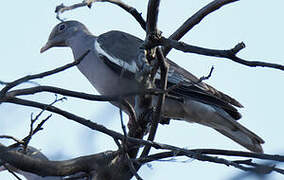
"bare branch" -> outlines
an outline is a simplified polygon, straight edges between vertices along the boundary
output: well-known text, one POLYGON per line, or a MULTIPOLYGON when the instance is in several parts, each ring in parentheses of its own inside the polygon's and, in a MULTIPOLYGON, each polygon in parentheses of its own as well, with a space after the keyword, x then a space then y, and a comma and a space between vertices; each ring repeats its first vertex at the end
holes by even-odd
POLYGON ((83 1, 82 3, 77 3, 70 6, 65 6, 63 3, 57 6, 55 10, 56 15, 57 13, 56 17, 57 19, 63 22, 64 21, 61 17, 60 19, 60 14, 61 14, 66 11, 67 11, 81 7, 88 6, 88 3, 87 3, 83 1))
MULTIPOLYGON (((196 25, 205 17, 209 14, 220 8, 225 5, 233 2, 240 1, 238 0, 214 0, 201 9, 188 19, 184 22, 182 26, 177 29, 168 39, 179 40, 189 31, 196 25)), ((164 55, 167 56, 172 47, 168 46, 167 45, 164 49, 164 55)))
POLYGON ((275 155, 263 154, 249 152, 237 151, 228 150, 212 149, 195 149, 191 150, 202 154, 216 155, 233 156, 245 157, 252 158, 256 158, 260 159, 271 160, 275 161, 284 162, 284 156, 279 155, 275 155))
POLYGON ((93 170, 101 170, 107 167, 107 165, 117 154, 117 152, 109 152, 111 151, 95 154, 96 155, 85 156, 69 160, 61 161, 53 161, 37 159, 16 151, 11 151, 6 147, 0 144, 0 159, 11 165, 16 168, 20 169, 24 171, 31 172, 43 176, 64 176, 71 175, 75 173, 93 170))
POLYGON ((178 50, 189 53, 193 53, 203 55, 217 57, 226 58, 238 63, 248 66, 252 67, 256 67, 258 66, 263 67, 267 67, 282 70, 284 70, 284 66, 279 64, 270 63, 258 61, 248 61, 240 58, 235 55, 246 46, 244 44, 243 42, 238 44, 233 48, 228 50, 221 50, 209 49, 191 45, 187 44, 183 42, 180 42, 162 37, 158 43, 161 45, 166 46, 172 47, 178 50))
MULTIPOLYGON (((152 122, 150 132, 148 137, 148 141, 153 141, 155 137, 159 122, 160 122, 162 115, 163 111, 163 107, 165 99, 165 93, 159 95, 158 104, 157 102, 156 108, 157 108, 152 122)), ((168 73, 169 66, 166 61, 165 57, 163 55, 161 48, 157 48, 157 52, 156 52, 161 72, 161 85, 160 85, 162 90, 166 91, 167 87, 168 73)), ((147 145, 146 145, 142 152, 141 157, 147 156, 150 151, 151 146, 147 145)))
POLYGON ((169 151, 153 154, 143 158, 143 157, 139 158, 140 159, 142 160, 143 159, 143 163, 149 162, 161 159, 172 157, 185 156, 187 152, 192 152, 205 155, 216 155, 229 156, 236 157, 253 158, 265 160, 269 160, 281 162, 284 162, 284 156, 278 155, 262 154, 249 152, 239 151, 228 150, 212 149, 191 149, 187 150, 183 149, 182 150, 174 151, 169 151))
POLYGON ((157 24, 159 8, 160 0, 151 0, 148 2, 147 17, 146 30, 147 34, 152 33, 157 31, 157 24))
POLYGON ((127 136, 126 127, 124 124, 123 119, 122 109, 120 108, 119 107, 119 111, 120 117, 121 127, 123 131, 123 133, 125 137, 124 141, 126 141, 127 136))
POLYGON ((255 173, 260 174, 268 174, 274 171, 284 175, 284 170, 279 168, 276 168, 275 165, 269 165, 261 164, 253 163, 251 159, 249 160, 245 160, 237 161, 233 161, 239 164, 243 164, 253 166, 255 167, 255 173))
MULTIPOLYGON (((187 156, 201 161, 205 161, 222 164, 229 166, 232 166, 241 169, 245 171, 249 171, 257 173, 266 174, 270 173, 270 172, 274 171, 278 172, 282 174, 284 172, 282 169, 276 168, 273 166, 269 166, 267 165, 254 163, 249 160, 232 161, 217 157, 213 157, 205 155, 202 153, 198 152, 198 150, 185 150, 181 151, 171 151, 159 153, 151 155, 145 157, 141 157, 136 160, 138 164, 143 164, 148 162, 155 161, 167 158, 182 156, 187 156), (244 164, 249 165, 254 167, 245 167, 240 164, 244 164), (196 152, 198 154, 192 154, 192 152, 196 152)), ((241 155, 247 152, 232 151, 232 153, 241 155)), ((249 153, 252 154, 257 155, 256 153, 249 153)), ((208 149, 209 153, 210 149, 208 149)), ((242 157, 246 157, 248 156, 244 156, 242 157)), ((213 151, 215 151, 214 148, 213 151)), ((258 154, 261 155, 263 154, 258 154)), ((267 155, 270 156, 272 155, 267 155)), ((282 158, 284 157, 283 155, 282 158)))
POLYGON ((74 66, 79 64, 90 51, 91 50, 87 50, 82 56, 73 62, 52 70, 37 74, 32 75, 28 75, 19 79, 16 80, 12 82, 7 84, 0 92, 0 98, 3 98, 8 91, 18 85, 24 82, 26 82, 30 80, 41 78, 63 71, 74 66))
POLYGON ((183 154, 183 156, 186 156, 190 158, 196 159, 200 161, 204 161, 211 162, 219 164, 223 164, 227 166, 232 166, 239 169, 246 171, 251 171, 252 169, 238 164, 232 161, 227 160, 223 158, 216 157, 212 157, 207 155, 204 155, 190 151, 191 150, 180 149, 180 151, 173 151, 165 153, 160 153, 148 156, 149 157, 142 157, 137 159, 138 164, 140 163, 144 163, 149 162, 160 159, 166 158, 166 156, 170 157, 174 157, 178 155, 183 154))
POLYGON ((128 154, 126 154, 127 161, 129 168, 132 173, 136 178, 138 180, 143 180, 139 175, 137 172, 136 168, 135 168, 133 163, 130 158, 128 154))
POLYGON ((0 138, 7 139, 11 139, 20 144, 23 144, 25 142, 21 140, 12 136, 6 135, 0 135, 0 138))
POLYGON ((197 84, 200 83, 205 80, 208 80, 211 76, 213 72, 214 68, 214 66, 212 66, 208 75, 206 76, 204 76, 200 77, 198 81, 196 82, 197 84))
MULTIPOLYGON (((236 163, 220 158, 215 158, 202 154, 203 153, 207 151, 205 150, 189 150, 172 146, 170 145, 164 144, 160 144, 153 142, 143 140, 129 137, 127 137, 128 142, 136 143, 142 145, 150 145, 158 149, 166 149, 171 150, 172 156, 176 156, 180 154, 187 155, 185 156, 203 161, 207 161, 217 163, 234 166, 235 167, 246 171, 250 170, 251 171, 253 169, 244 167, 236 163)), ((90 128, 93 129, 97 130, 104 133, 121 140, 125 138, 125 136, 121 134, 108 129, 102 126, 74 115, 70 114, 72 113, 65 112, 57 108, 48 106, 47 110, 54 112, 55 112, 75 121, 85 125, 90 128)), ((45 106, 39 103, 32 102, 25 100, 14 99, 11 102, 18 104, 26 105, 40 108, 44 108, 45 106)), ((262 154, 243 152, 238 154, 240 154, 245 153, 242 155, 249 155, 257 157, 260 157, 262 154)), ((277 155, 278 161, 284 162, 284 157, 282 156, 278 156, 277 155)), ((208 150, 208 152, 218 153, 218 150, 214 151, 215 150, 208 150)), ((264 157, 269 158, 274 157, 270 155, 265 155, 264 157)), ((225 150, 223 154, 230 154, 230 151, 226 152, 225 150)), ((237 154, 239 153, 233 152, 232 150, 231 154, 233 153, 237 154)), ((219 153, 221 154, 220 150, 219 153)))
POLYGON ((141 15, 142 14, 138 12, 135 8, 128 5, 119 0, 97 0, 103 2, 107 2, 112 3, 117 5, 132 15, 144 30, 146 30, 146 23, 145 21, 141 15))
MULTIPOLYGON (((35 129, 33 129, 33 126, 35 122, 36 122, 46 109, 42 109, 36 116, 37 117, 33 118, 33 114, 31 114, 31 118, 30 129, 29 135, 24 138, 24 145, 26 149, 30 141, 34 134, 35 134, 39 131, 43 129, 42 127, 45 122, 49 119, 50 119, 52 115, 51 114, 44 119, 39 123, 35 129)), ((64 101, 62 100, 67 99, 65 97, 58 99, 56 94, 56 99, 50 104, 48 105, 51 106, 60 101, 64 101)), ((15 147, 15 144, 14 145, 15 147)))
POLYGON ((65 13, 63 12, 87 6, 90 8, 92 3, 95 2, 108 2, 117 5, 132 15, 144 30, 146 30, 146 23, 142 16, 141 15, 135 8, 130 6, 126 4, 120 0, 93 0, 89 1, 84 1, 81 3, 77 3, 69 6, 65 6, 63 3, 57 6, 55 12, 57 14, 56 18, 61 21, 64 19, 60 18, 60 14, 65 13))
MULTIPOLYGON (((123 140, 125 138, 123 134, 118 133, 105 127, 101 125, 73 114, 53 106, 49 106, 46 104, 41 103, 17 98, 10 98, 5 101, 6 102, 27 106, 41 109, 45 109, 48 111, 56 113, 70 120, 72 120, 87 127, 88 127, 93 130, 96 130, 117 139, 123 140)), ((159 149, 160 148, 161 148, 160 144, 135 138, 130 137, 126 137, 128 141, 133 143, 136 144, 144 145, 149 144, 154 147, 159 149)))
POLYGON ((3 165, 8 171, 10 173, 18 180, 22 180, 19 176, 10 169, 11 168, 5 165, 3 165))
POLYGON ((10 82, 7 82, 0 80, 0 85, 6 85, 10 82))
POLYGON ((45 122, 49 119, 50 119, 52 115, 47 116, 46 118, 41 121, 35 129, 33 129, 33 126, 36 121, 37 120, 42 112, 46 110, 42 110, 38 115, 39 115, 38 117, 37 115, 35 119, 31 119, 30 128, 30 130, 29 135, 24 138, 24 146, 27 147, 27 146, 31 140, 34 134, 35 134, 39 131, 43 129, 42 127, 45 122))

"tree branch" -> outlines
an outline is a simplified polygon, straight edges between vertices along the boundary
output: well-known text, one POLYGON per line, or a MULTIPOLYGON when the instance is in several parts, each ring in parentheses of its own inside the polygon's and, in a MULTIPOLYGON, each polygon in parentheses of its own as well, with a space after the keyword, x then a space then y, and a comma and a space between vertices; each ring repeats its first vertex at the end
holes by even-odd
POLYGON ((66 11, 72 10, 78 8, 87 6, 90 8, 92 3, 97 2, 108 2, 117 5, 132 15, 144 30, 146 30, 146 23, 142 16, 141 15, 135 8, 130 6, 126 4, 120 0, 91 0, 90 2, 84 1, 81 3, 77 3, 69 6, 65 6, 63 3, 57 6, 55 12, 58 15, 55 17, 61 21, 63 21, 64 20, 60 18, 60 14, 64 13, 66 11))
POLYGON ((157 43, 160 45, 166 46, 167 47, 171 47, 184 52, 189 53, 193 53, 207 56, 216 57, 226 58, 238 63, 241 64, 252 67, 267 67, 282 70, 284 70, 284 66, 279 64, 270 63, 258 61, 248 61, 240 58, 236 56, 237 53, 244 48, 245 48, 245 44, 242 42, 238 44, 233 48, 228 50, 221 50, 209 49, 201 47, 190 45, 183 42, 180 42, 162 37, 157 43))
MULTIPOLYGON (((204 17, 225 5, 228 4, 238 1, 240 0, 215 0, 211 2, 197 12, 184 22, 182 26, 177 29, 168 39, 179 40, 189 31, 196 25, 202 21, 204 17)), ((168 54, 172 47, 168 46, 166 46, 163 51, 165 56, 168 54)))
POLYGON ((279 168, 276 168, 275 165, 269 165, 253 163, 251 159, 247 160, 233 161, 239 164, 243 164, 255 167, 254 172, 258 174, 263 175, 268 174, 274 171, 279 173, 283 175, 284 175, 284 170, 279 168))
MULTIPOLYGON (((219 150, 207 150, 205 149, 189 150, 165 144, 157 143, 129 137, 127 137, 127 141, 140 145, 150 145, 157 149, 171 150, 171 152, 165 152, 169 154, 168 155, 164 153, 162 154, 163 158, 168 157, 174 157, 180 155, 184 155, 201 161, 205 161, 233 166, 240 169, 247 171, 254 171, 254 168, 248 168, 231 161, 221 158, 213 157, 203 154, 204 153, 212 154, 229 155, 248 157, 254 157, 262 159, 262 158, 267 159, 277 159, 277 161, 284 162, 284 156, 275 155, 277 156, 270 155, 244 152, 219 150)), ((88 127, 92 129, 97 130, 118 139, 122 140, 126 137, 121 134, 106 128, 93 122, 89 121, 77 116, 54 107, 44 105, 44 104, 33 102, 26 100, 22 100, 14 98, 6 101, 27 106, 37 107, 43 109, 43 108, 47 110, 64 116, 88 127)), ((149 158, 147 159, 139 158, 137 162, 143 162, 144 163, 149 162, 149 158)), ((154 159, 150 159, 151 162, 154 159)), ((0 153, 1 155, 1 150, 0 153)))
POLYGON ((24 171, 31 172, 37 174, 41 176, 64 176, 71 175, 78 172, 84 172, 94 170, 100 171, 104 168, 106 168, 109 163, 117 154, 117 152, 112 152, 110 151, 88 156, 83 156, 81 157, 63 161, 53 161, 37 159, 16 151, 13 151, 3 145, 0 144, 0 159, 13 166, 24 171))
POLYGON ((41 78, 63 71, 74 66, 79 64, 90 51, 91 50, 87 50, 82 56, 73 62, 52 70, 37 74, 32 75, 28 75, 19 79, 16 80, 12 82, 7 84, 0 92, 0 99, 3 98, 8 91, 18 85, 24 82, 26 82, 30 80, 41 78))
MULTIPOLYGON (((25 142, 15 137, 8 135, 0 135, 0 139, 11 139, 20 144, 23 144, 25 142)), ((1 166, 1 165, 0 164, 0 166, 1 166)))
POLYGON ((117 5, 132 15, 144 30, 146 31, 146 22, 141 15, 142 14, 138 12, 135 8, 128 5, 119 0, 98 0, 96 1, 107 2, 117 5))
POLYGON ((66 11, 72 10, 80 7, 88 6, 88 3, 83 1, 82 3, 77 3, 70 6, 65 6, 63 3, 57 6, 56 5, 55 13, 57 14, 56 17, 59 20, 63 22, 64 20, 60 18, 60 14, 61 14, 66 11))
POLYGON ((229 150, 211 149, 188 149, 190 150, 176 151, 169 151, 153 154, 148 156, 144 158, 142 157, 138 159, 143 159, 144 163, 153 161, 166 158, 172 157, 185 156, 187 152, 188 151, 200 154, 207 155, 213 155, 230 156, 235 157, 254 158, 264 160, 269 160, 281 162, 284 162, 284 156, 280 155, 261 154, 257 153, 248 152, 240 151, 229 150))
MULTIPOLYGON (((60 115, 70 120, 72 120, 89 128, 93 130, 96 130, 117 139, 123 140, 125 138, 124 135, 109 129, 101 125, 91 121, 78 116, 69 112, 60 109, 56 107, 41 103, 28 100, 26 100, 12 97, 6 99, 5 102, 17 104, 25 106, 33 107, 41 109, 46 109, 46 110, 60 115)), ((139 139, 130 137, 127 137, 127 141, 131 142, 135 144, 142 145, 150 144, 152 146, 156 148, 161 148, 160 144, 149 141, 139 139)))
MULTIPOLYGON (((157 109, 156 110, 154 114, 154 118, 153 118, 149 135, 147 140, 149 141, 153 141, 155 137, 159 122, 161 121, 163 110, 165 98, 165 93, 159 95, 158 102, 156 106, 157 109)), ((156 51, 157 56, 157 60, 158 60, 161 72, 161 83, 160 85, 162 90, 166 91, 167 87, 168 73, 169 66, 166 61, 165 57, 163 55, 161 48, 157 48, 157 53, 156 51)), ((148 155, 150 151, 151 147, 152 146, 146 145, 140 157, 144 157, 148 155)))
POLYGON ((149 34, 157 31, 157 26, 158 16, 160 0, 149 0, 148 5, 147 13, 147 17, 146 30, 147 34, 149 34))
POLYGON ((205 154, 215 154, 214 151, 219 151, 224 151, 224 154, 220 152, 217 154, 219 155, 234 154, 234 156, 251 157, 259 157, 257 158, 262 159, 277 160, 275 161, 281 160, 282 163, 284 155, 280 157, 282 158, 276 158, 271 155, 265 154, 250 153, 246 154, 248 152, 237 151, 215 150, 216 149, 208 149, 205 151, 210 153, 199 152, 199 150, 192 150, 174 151, 170 151, 159 153, 153 154, 145 157, 141 157, 135 160, 139 164, 143 164, 167 158, 172 158, 180 156, 185 156, 196 159, 202 161, 206 161, 221 164, 223 164, 227 166, 232 166, 241 170, 254 172, 256 173, 267 174, 273 171, 283 174, 284 170, 283 169, 275 168, 275 166, 270 166, 262 164, 253 163, 252 160, 247 160, 233 161, 217 157, 213 157, 205 155, 205 154), (246 167, 241 165, 243 164, 248 165, 253 167, 246 167), (192 152, 198 153, 196 154, 192 154, 192 152), (209 151, 211 150, 214 152, 212 153, 209 151), (259 155, 261 156, 256 156, 259 155))

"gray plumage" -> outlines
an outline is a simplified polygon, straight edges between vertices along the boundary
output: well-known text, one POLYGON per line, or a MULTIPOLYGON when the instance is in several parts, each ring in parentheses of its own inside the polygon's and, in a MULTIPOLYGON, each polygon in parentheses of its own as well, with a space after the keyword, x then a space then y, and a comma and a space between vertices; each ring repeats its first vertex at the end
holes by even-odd
MULTIPOLYGON (((140 88, 139 84, 134 77, 137 67, 135 63, 140 45, 143 41, 138 38, 126 33, 118 31, 111 31, 103 34, 97 37, 92 35, 84 25, 76 21, 68 21, 61 23, 54 27, 45 46, 40 50, 43 52, 53 47, 70 47, 73 52, 74 58, 77 59, 84 54, 87 50, 92 50, 78 66, 79 69, 96 89, 100 93, 104 95, 118 95, 123 93, 132 92, 140 88), (123 76, 120 75, 123 69, 123 76)), ((165 117, 198 123, 212 128, 252 151, 257 152, 263 152, 261 145, 265 142, 258 136, 246 128, 236 121, 242 117, 235 107, 243 107, 238 101, 206 84, 202 82, 195 84, 199 80, 195 76, 168 59, 167 60, 170 65, 168 77, 168 87, 178 83, 182 83, 182 85, 170 92, 170 94, 184 98, 184 103, 170 98, 166 98, 163 117, 165 117)), ((157 75, 155 82, 159 87, 159 75, 157 75)), ((154 105, 157 101, 157 97, 153 96, 153 101, 154 105)), ((130 102, 134 105, 133 98, 129 98, 130 102)))
MULTIPOLYGON (((17 173, 22 175, 28 180, 64 180, 64 178, 63 177, 55 176, 49 176, 43 177, 36 174, 20 170, 6 163, 5 165, 9 167, 9 169, 17 173)), ((24 147, 21 145, 18 146, 10 149, 12 150, 10 151, 16 151, 37 159, 44 160, 48 160, 48 158, 42 153, 37 149, 31 146, 28 146, 24 151, 24 147)), ((3 171, 7 169, 3 166, 1 166, 2 163, 3 165, 3 163, 0 159, 0 171, 3 171)), ((68 176, 68 178, 75 177, 77 177, 81 175, 80 171, 79 173, 73 174, 75 175, 68 176)), ((88 180, 88 178, 80 178, 76 180, 88 180)))
MULTIPOLYGON (((28 180, 63 180, 63 178, 59 177, 49 176, 43 177, 39 176, 39 175, 24 171, 18 169, 8 164, 6 164, 9 168, 11 170, 17 173, 22 175, 28 180)), ((38 150, 36 148, 29 146, 27 148, 24 152, 24 150, 23 146, 20 145, 20 146, 10 149, 13 151, 16 151, 22 153, 24 153, 29 156, 34 158, 44 160, 48 160, 48 158, 38 150)), ((7 170, 3 167, 5 166, 0 166, 0 171, 7 170)), ((1 163, 1 159, 0 161, 1 163)))

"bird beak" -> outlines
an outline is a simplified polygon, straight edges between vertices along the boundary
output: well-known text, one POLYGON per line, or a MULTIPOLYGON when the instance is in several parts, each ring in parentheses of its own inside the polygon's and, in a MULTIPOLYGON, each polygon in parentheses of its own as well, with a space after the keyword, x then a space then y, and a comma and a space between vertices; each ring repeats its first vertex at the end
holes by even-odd
POLYGON ((51 48, 52 47, 52 43, 48 42, 40 49, 40 53, 42 53, 51 48))

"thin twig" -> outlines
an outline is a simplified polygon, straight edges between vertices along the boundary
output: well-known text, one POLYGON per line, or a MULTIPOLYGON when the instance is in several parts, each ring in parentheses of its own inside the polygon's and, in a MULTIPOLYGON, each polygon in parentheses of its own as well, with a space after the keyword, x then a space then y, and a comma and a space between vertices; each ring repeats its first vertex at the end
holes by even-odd
POLYGON ((233 161, 239 164, 243 164, 248 165, 256 167, 255 168, 254 172, 258 174, 268 174, 274 171, 279 173, 283 175, 284 175, 284 170, 279 168, 276 168, 275 165, 271 165, 259 164, 252 162, 252 160, 246 160, 242 161, 243 160, 239 161, 233 161))
POLYGON ((278 155, 263 154, 250 152, 237 151, 229 150, 211 149, 192 149, 191 151, 197 152, 202 154, 215 155, 233 156, 245 157, 254 158, 269 160, 277 161, 282 162, 284 162, 284 156, 278 155))
MULTIPOLYGON (((185 149, 179 148, 178 149, 180 150, 176 151, 172 151, 167 154, 170 157, 176 156, 182 154, 190 158, 196 159, 200 161, 204 161, 211 162, 228 166, 232 166, 239 169, 246 171, 250 171, 253 169, 241 165, 232 161, 227 160, 223 158, 216 157, 212 157, 207 155, 205 155, 198 153, 193 152, 185 149)), ((138 164, 145 163, 165 158, 166 157, 161 157, 163 156, 166 154, 162 153, 158 153, 158 154, 147 156, 149 157, 142 157, 137 159, 138 164), (162 156, 160 156, 161 154, 162 156)))
POLYGON ((133 163, 130 158, 128 154, 126 152, 125 156, 126 155, 128 166, 130 170, 137 180, 143 180, 139 175, 137 172, 137 171, 134 166, 133 163))
POLYGON ((19 139, 12 136, 6 135, 0 135, 0 138, 11 139, 20 144, 23 144, 24 142, 25 141, 19 140, 19 139))
POLYGON ((270 166, 266 166, 261 164, 253 163, 246 163, 242 161, 231 161, 223 158, 207 156, 208 155, 203 155, 198 153, 196 154, 190 152, 186 150, 183 151, 180 151, 176 152, 172 151, 170 152, 166 152, 154 154, 143 158, 143 157, 136 160, 138 164, 142 164, 147 163, 152 161, 156 161, 162 159, 172 157, 182 156, 186 156, 202 161, 206 161, 221 164, 223 164, 227 166, 232 166, 234 167, 245 171, 258 172, 260 169, 256 168, 259 167, 263 167, 265 169, 262 169, 263 171, 267 168, 265 172, 268 173, 272 171, 270 170, 274 170, 280 173, 284 170, 280 169, 273 168, 270 166), (249 167, 243 166, 240 164, 244 164, 248 165, 253 166, 255 167, 249 167))
POLYGON ((113 138, 113 139, 118 147, 119 150, 122 148, 120 143, 118 139, 117 138, 113 138))
POLYGON ((9 168, 9 166, 5 165, 3 165, 8 171, 10 173, 18 180, 22 180, 16 173, 9 168))
POLYGON ((57 6, 55 10, 56 16, 56 18, 62 22, 65 20, 61 18, 60 19, 60 14, 61 14, 66 11, 67 11, 81 7, 88 6, 88 3, 87 3, 83 1, 82 3, 77 3, 70 6, 65 6, 63 3, 57 6))
POLYGON ((88 2, 86 1, 81 2, 83 3, 78 3, 68 6, 63 5, 65 4, 61 4, 56 7, 55 13, 57 14, 56 17, 58 20, 63 21, 65 20, 61 18, 60 19, 60 14, 64 13, 66 11, 72 10, 83 7, 88 6, 89 8, 91 7, 91 3, 98 2, 106 2, 114 4, 120 7, 132 15, 144 30, 146 30, 146 23, 141 14, 135 8, 128 5, 120 0, 93 0, 88 2))
POLYGON ((9 82, 4 81, 0 80, 0 85, 7 85, 9 82))
MULTIPOLYGON (((52 114, 51 114, 44 119, 39 123, 35 129, 33 129, 33 126, 34 124, 39 118, 46 110, 46 109, 47 108, 43 109, 37 114, 35 118, 34 119, 31 113, 31 117, 30 130, 28 137, 27 135, 23 140, 25 142, 24 145, 25 149, 27 148, 29 143, 31 140, 33 136, 34 135, 39 131, 43 129, 42 127, 47 120, 51 118, 52 114)), ((67 99, 64 97, 58 99, 58 98, 57 94, 55 97, 56 97, 54 101, 47 106, 51 106, 58 102, 59 102, 67 99)))
POLYGON ((281 162, 284 162, 284 156, 278 155, 262 154, 249 152, 239 151, 228 150, 212 149, 191 149, 187 150, 183 149, 179 150, 178 149, 174 151, 169 151, 153 154, 146 157, 145 157, 144 161, 145 159, 144 163, 154 161, 160 159, 168 158, 170 157, 185 156, 186 153, 191 152, 199 154, 208 155, 216 155, 227 156, 238 157, 253 158, 265 160, 269 160, 281 162))
POLYGON ((119 108, 119 112, 120 116, 121 127, 123 131, 123 133, 125 137, 123 144, 126 144, 127 134, 126 130, 126 126, 124 124, 123 120, 123 116, 121 108, 119 108))
POLYGON ((8 91, 18 85, 24 82, 26 82, 30 80, 41 78, 54 74, 61 72, 67 69, 79 64, 90 51, 91 50, 87 50, 83 55, 73 62, 52 70, 37 74, 32 75, 28 75, 19 79, 16 80, 12 82, 7 84, 0 92, 0 98, 3 98, 8 91))
POLYGON ((196 84, 200 83, 205 80, 208 80, 211 76, 213 72, 214 68, 214 66, 212 66, 208 75, 207 76, 203 76, 199 78, 199 79, 196 83, 196 84))

